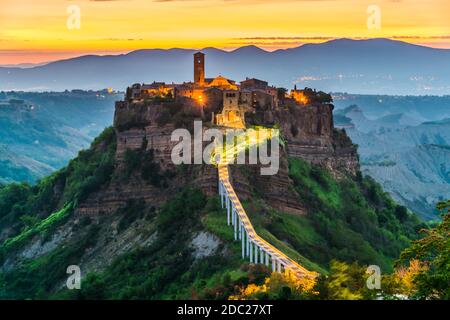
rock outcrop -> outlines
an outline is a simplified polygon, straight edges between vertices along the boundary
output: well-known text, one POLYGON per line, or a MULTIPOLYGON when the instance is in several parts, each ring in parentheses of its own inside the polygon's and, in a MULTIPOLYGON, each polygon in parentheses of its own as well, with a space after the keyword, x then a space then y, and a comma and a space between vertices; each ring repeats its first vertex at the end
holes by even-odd
MULTIPOLYGON (((279 126, 285 145, 281 153, 279 172, 273 176, 261 176, 258 165, 232 166, 231 170, 233 183, 237 192, 244 200, 254 193, 259 194, 272 208, 295 214, 305 214, 306 210, 290 187, 291 182, 288 173, 288 157, 297 157, 302 158, 314 164, 326 167, 337 177, 345 175, 355 175, 359 169, 356 148, 344 132, 333 128, 332 105, 327 104, 313 104, 315 105, 284 108, 276 110, 263 110, 261 114, 257 112, 245 116, 250 124, 279 126)), ((119 176, 126 168, 124 156, 128 149, 138 152, 152 151, 153 159, 163 173, 181 171, 171 161, 171 151, 178 141, 171 141, 172 131, 181 125, 189 127, 187 123, 195 118, 200 118, 201 114, 192 114, 190 105, 188 110, 178 105, 173 107, 179 108, 176 113, 169 113, 170 117, 163 119, 172 105, 125 102, 121 101, 116 104, 114 126, 116 131, 117 143, 115 176, 119 176)), ((156 187, 143 180, 139 174, 134 174, 126 181, 114 180, 100 191, 93 194, 77 208, 78 213, 92 214, 114 212, 131 199, 142 199, 148 204, 156 207, 165 201, 181 186, 188 184, 194 185, 210 196, 217 192, 217 172, 212 165, 191 165, 181 174, 177 174, 175 181, 170 181, 165 188, 156 187)), ((206 127, 208 121, 203 119, 206 127)))

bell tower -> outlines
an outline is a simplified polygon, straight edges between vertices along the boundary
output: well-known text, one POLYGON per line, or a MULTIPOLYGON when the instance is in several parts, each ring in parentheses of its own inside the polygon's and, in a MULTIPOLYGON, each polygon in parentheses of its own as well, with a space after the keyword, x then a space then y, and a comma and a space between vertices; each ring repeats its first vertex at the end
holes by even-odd
POLYGON ((198 52, 194 54, 194 83, 199 84, 203 84, 205 80, 205 54, 201 52, 198 52))

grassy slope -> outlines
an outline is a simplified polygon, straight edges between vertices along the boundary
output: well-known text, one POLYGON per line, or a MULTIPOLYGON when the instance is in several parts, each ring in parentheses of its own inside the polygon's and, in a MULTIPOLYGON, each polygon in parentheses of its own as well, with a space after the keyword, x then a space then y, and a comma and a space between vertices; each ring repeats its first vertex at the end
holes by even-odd
POLYGON ((295 216, 271 210, 266 210, 267 215, 262 221, 262 225, 273 235, 289 244, 299 252, 325 269, 332 258, 347 261, 353 261, 357 260, 362 263, 380 265, 385 272, 391 269, 392 261, 408 243, 410 239, 415 237, 419 222, 414 215, 406 213, 403 207, 399 207, 381 189, 372 179, 366 178, 355 181, 345 178, 339 181, 332 178, 328 171, 318 167, 312 166, 300 159, 290 159, 290 175, 294 182, 293 188, 298 194, 300 199, 308 208, 309 214, 305 216, 295 216))
POLYGON ((240 268, 241 264, 238 245, 234 244, 224 253, 225 248, 222 244, 215 255, 200 259, 194 259, 190 243, 192 235, 202 230, 206 230, 216 233, 223 239, 229 239, 232 231, 222 228, 223 224, 219 217, 218 198, 206 199, 199 190, 187 188, 162 207, 157 215, 156 224, 158 234, 157 241, 148 247, 141 248, 117 258, 114 263, 103 272, 89 275, 85 278, 82 284, 82 290, 78 292, 64 290, 55 295, 56 298, 95 299, 158 299, 227 298, 233 288, 230 284, 238 281, 245 282, 248 277, 248 273, 240 268))
MULTIPOLYGON (((65 222, 70 216, 72 212, 72 207, 89 194, 110 181, 114 163, 115 147, 115 136, 113 128, 108 128, 93 143, 91 149, 80 152, 77 158, 71 161, 67 167, 42 180, 34 186, 26 184, 13 184, 0 187, 0 231, 8 230, 9 236, 0 243, 0 267, 10 257, 28 243, 31 238, 38 237, 44 242, 50 238, 56 227, 65 222)), ((67 263, 79 261, 91 241, 95 241, 95 227, 87 227, 80 234, 80 242, 70 244, 65 247, 60 247, 46 255, 34 260, 24 259, 19 267, 7 272, 0 272, 0 298, 6 299, 45 298, 66 275, 67 263)))
MULTIPOLYGON (((219 205, 218 197, 206 199, 198 190, 186 188, 154 214, 156 218, 149 221, 157 232, 157 240, 148 247, 135 249, 120 256, 103 272, 85 275, 81 291, 60 291, 58 285, 62 285, 66 277, 65 270, 69 262, 78 261, 94 239, 98 230, 95 225, 87 225, 80 234, 80 241, 58 248, 35 260, 25 260, 19 269, 0 274, 0 298, 47 298, 51 292, 51 298, 72 299, 124 299, 225 298, 232 294, 235 285, 262 281, 268 270, 261 267, 253 268, 241 259, 240 243, 233 241, 232 229, 226 226, 226 215, 219 205), (202 230, 215 234, 223 241, 215 255, 200 259, 194 259, 190 242, 193 235, 202 230)), ((392 260, 407 243, 414 233, 417 221, 392 202, 371 179, 335 181, 325 170, 311 166, 302 160, 290 159, 290 174, 299 197, 309 208, 309 216, 296 216, 274 210, 256 197, 245 204, 258 233, 309 269, 326 273, 330 259, 336 259, 381 265, 383 270, 389 270, 392 260)), ((23 220, 32 222, 32 226, 39 227, 50 214, 37 214, 28 219, 21 219, 32 205, 38 209, 47 206, 58 209, 70 201, 75 203, 111 179, 112 160, 115 148, 113 131, 106 131, 94 144, 90 150, 84 152, 65 169, 34 187, 16 186, 22 193, 11 192, 12 185, 0 189, 0 206, 10 209, 0 217, 0 222, 20 221, 17 232, 12 236, 18 236, 27 230, 23 220), (64 190, 58 201, 53 199, 48 191, 63 181, 64 190)), ((117 214, 127 214, 125 228, 131 223, 130 218, 139 217, 142 208, 137 204, 117 214)))
POLYGON ((35 185, 31 186, 25 183, 19 184, 12 184, 0 187, 0 230, 10 228, 9 238, 19 235, 27 229, 34 227, 51 214, 61 209, 67 204, 71 203, 75 205, 89 194, 110 181, 112 172, 114 168, 115 145, 115 133, 112 128, 108 128, 94 141, 90 149, 79 152, 78 157, 70 162, 68 166, 43 179, 35 185))

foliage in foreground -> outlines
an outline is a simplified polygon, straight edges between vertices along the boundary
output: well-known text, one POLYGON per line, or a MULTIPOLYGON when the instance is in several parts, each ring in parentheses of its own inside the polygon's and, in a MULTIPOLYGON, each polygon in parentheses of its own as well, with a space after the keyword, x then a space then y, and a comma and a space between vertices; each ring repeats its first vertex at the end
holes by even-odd
POLYGON ((283 300, 290 299, 301 300, 306 299, 310 299, 319 293, 313 290, 316 284, 316 279, 302 278, 297 278, 293 273, 287 272, 281 273, 273 272, 270 276, 265 279, 263 284, 259 285, 252 283, 244 287, 239 289, 239 293, 235 295, 230 295, 229 300, 254 300, 279 299, 283 300))
POLYGON ((412 293, 412 297, 430 299, 450 299, 450 200, 438 204, 437 209, 441 211, 446 211, 443 215, 441 224, 431 229, 422 229, 423 238, 413 242, 412 246, 405 250, 401 255, 400 262, 409 261, 418 261, 424 266, 413 279, 415 289, 412 293))

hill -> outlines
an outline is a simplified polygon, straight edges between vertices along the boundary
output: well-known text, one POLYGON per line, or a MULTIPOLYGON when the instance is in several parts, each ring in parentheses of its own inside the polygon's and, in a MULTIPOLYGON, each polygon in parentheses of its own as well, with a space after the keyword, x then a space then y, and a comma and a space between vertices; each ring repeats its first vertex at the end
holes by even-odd
MULTIPOLYGON (((357 40, 340 39, 318 44, 307 44, 296 48, 267 52, 254 46, 242 47, 230 52, 208 47, 203 50, 208 56, 207 68, 213 76, 227 69, 225 76, 237 80, 241 80, 250 75, 267 80, 278 86, 290 88, 296 83, 303 87, 319 87, 328 92, 344 92, 401 95, 449 94, 450 72, 450 50, 429 48, 386 39, 357 40)), ((30 68, 0 68, 0 78, 3 90, 50 91, 59 91, 67 89, 79 89, 94 90, 110 87, 121 89, 134 82, 151 82, 155 80, 181 83, 190 79, 192 66, 191 57, 194 51, 185 49, 172 49, 168 50, 148 49, 115 56, 98 56, 92 55, 54 62, 30 68)))
MULTIPOLYGON (((0 298, 39 299, 55 298, 72 299, 226 299, 248 284, 260 285, 270 273, 266 266, 250 264, 241 258, 240 243, 232 242, 233 232, 226 224, 226 212, 221 209, 217 193, 217 171, 210 165, 173 166, 170 160, 170 133, 174 127, 189 127, 190 119, 200 116, 187 107, 174 108, 173 102, 158 101, 143 105, 118 103, 113 128, 106 129, 93 143, 90 149, 83 151, 64 168, 33 186, 12 184, 0 188, 0 298), (80 265, 83 274, 81 291, 69 291, 65 287, 67 265, 80 265), (162 122, 160 115, 172 109, 172 120, 162 122), (184 121, 174 123, 182 114, 184 121)), ((393 261, 416 234, 421 225, 415 216, 393 202, 372 179, 360 175, 354 146, 343 131, 333 129, 331 105, 316 104, 299 108, 281 109, 269 116, 281 127, 285 141, 278 174, 266 177, 258 175, 259 165, 231 165, 231 179, 258 233, 293 259, 311 269, 327 275, 331 259, 380 265, 385 270, 391 270, 393 261)))

